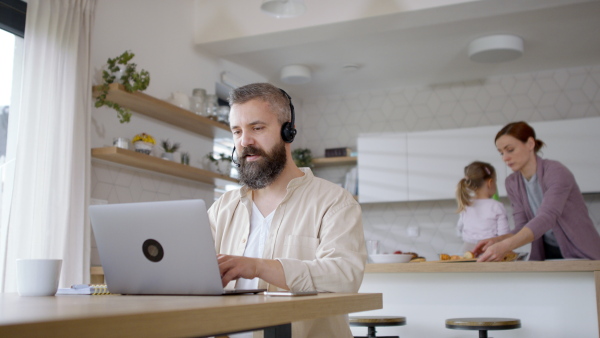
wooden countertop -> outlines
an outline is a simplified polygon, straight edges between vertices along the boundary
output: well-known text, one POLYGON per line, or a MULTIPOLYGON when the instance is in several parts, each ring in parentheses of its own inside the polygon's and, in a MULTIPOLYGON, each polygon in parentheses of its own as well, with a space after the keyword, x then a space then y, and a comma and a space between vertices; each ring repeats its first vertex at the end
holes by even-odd
POLYGON ((529 261, 507 262, 488 262, 484 263, 472 262, 459 262, 437 263, 431 262, 409 263, 373 264, 367 264, 365 273, 415 273, 432 272, 436 273, 443 272, 587 272, 600 271, 600 260, 562 260, 560 261, 529 261))
POLYGON ((0 295, 0 337, 127 337, 208 336, 235 331, 261 328, 304 320, 382 308, 382 293, 358 294, 322 293, 315 296, 295 297, 270 297, 262 295, 220 296, 132 296, 109 295, 101 296, 71 295, 49 297, 20 297, 16 294, 6 293, 0 295))

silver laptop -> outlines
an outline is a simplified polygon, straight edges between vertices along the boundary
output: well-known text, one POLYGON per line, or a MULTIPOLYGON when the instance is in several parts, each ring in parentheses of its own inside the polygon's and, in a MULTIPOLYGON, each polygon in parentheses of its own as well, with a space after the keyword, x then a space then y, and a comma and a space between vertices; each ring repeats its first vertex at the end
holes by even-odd
POLYGON ((173 201, 96 205, 89 206, 91 222, 108 289, 112 293, 125 294, 186 295, 215 295, 263 292, 265 289, 239 290, 225 290, 222 286, 212 234, 209 223, 206 206, 203 200, 181 200, 173 201))

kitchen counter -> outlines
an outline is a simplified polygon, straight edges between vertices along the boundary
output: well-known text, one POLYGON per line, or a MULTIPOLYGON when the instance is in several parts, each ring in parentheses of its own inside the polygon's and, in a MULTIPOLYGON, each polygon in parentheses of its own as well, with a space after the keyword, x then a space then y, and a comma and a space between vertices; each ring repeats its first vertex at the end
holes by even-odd
MULTIPOLYGON (((509 337, 519 338, 534 337, 599 337, 600 327, 600 261, 586 260, 500 262, 493 263, 459 262, 446 263, 432 262, 383 264, 367 264, 360 292, 383 292, 383 309, 355 314, 363 315, 407 316, 407 325, 402 327, 378 327, 378 335, 399 335, 404 338, 433 337, 448 337, 457 333, 444 327, 445 319, 456 317, 511 317, 521 319, 522 329, 490 332, 496 338, 509 337)), ((365 334, 361 328, 351 328, 355 335, 365 334)))
POLYGON ((472 262, 453 262, 441 263, 431 262, 409 263, 375 264, 367 264, 365 273, 391 273, 414 272, 587 272, 600 271, 600 261, 592 260, 563 260, 561 261, 529 261, 507 262, 488 262, 484 263, 472 262))

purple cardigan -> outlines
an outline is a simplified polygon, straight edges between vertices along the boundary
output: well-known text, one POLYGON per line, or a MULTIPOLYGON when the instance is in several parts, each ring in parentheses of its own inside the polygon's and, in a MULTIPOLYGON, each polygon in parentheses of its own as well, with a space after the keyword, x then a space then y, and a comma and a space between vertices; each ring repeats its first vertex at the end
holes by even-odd
POLYGON ((545 256, 543 242, 543 234, 552 228, 563 256, 567 258, 584 258, 600 260, 600 237, 590 217, 582 195, 573 175, 565 166, 558 162, 537 157, 537 178, 540 183, 544 198, 535 218, 528 201, 526 187, 520 172, 514 172, 506 178, 505 184, 512 207, 515 224, 515 228, 511 233, 515 234, 525 226, 533 232, 535 238, 532 244, 530 260, 544 260, 545 256))

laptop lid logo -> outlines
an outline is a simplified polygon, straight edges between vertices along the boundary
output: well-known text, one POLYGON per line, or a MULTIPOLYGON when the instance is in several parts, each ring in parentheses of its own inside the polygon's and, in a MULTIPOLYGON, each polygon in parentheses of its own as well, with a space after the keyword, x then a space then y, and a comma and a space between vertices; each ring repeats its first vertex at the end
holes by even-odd
POLYGON ((164 250, 161 244, 157 241, 153 239, 147 239, 142 246, 143 253, 145 257, 149 260, 153 262, 158 262, 162 260, 164 256, 164 250))

